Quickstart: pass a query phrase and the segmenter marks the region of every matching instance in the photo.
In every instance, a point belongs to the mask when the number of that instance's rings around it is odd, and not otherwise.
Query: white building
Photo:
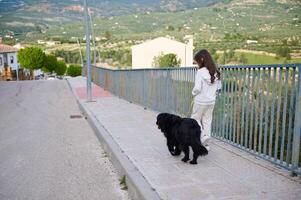
[[[45,44],[47,43],[43,40],[37,40],[37,43],[40,44]]]
[[[3,70],[5,66],[11,67],[12,70],[17,70],[19,65],[17,58],[17,55],[18,49],[8,45],[2,44],[0,44],[0,71],[2,71]]]
[[[256,40],[246,40],[246,43],[249,44],[257,44],[259,42]]]
[[[48,46],[53,46],[61,44],[61,42],[59,41],[47,41],[46,44]]]
[[[132,46],[132,69],[145,68],[150,68],[154,67],[153,65],[154,57],[158,56],[163,53],[163,55],[172,53],[177,55],[177,57],[181,59],[180,67],[193,66],[193,40],[192,36],[187,36],[183,38],[188,40],[187,44],[170,39],[169,38],[161,37],[148,41],[144,42],[144,43]]]

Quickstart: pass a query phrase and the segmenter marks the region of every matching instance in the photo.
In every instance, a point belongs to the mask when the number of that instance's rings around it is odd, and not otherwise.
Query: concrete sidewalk
[[[95,86],[94,101],[89,103],[85,102],[85,96],[78,91],[85,87],[85,78],[79,77],[68,80],[82,107],[95,119],[93,123],[99,123],[112,138],[119,147],[121,151],[138,170],[141,175],[149,185],[162,199],[188,200],[227,199],[301,199],[301,181],[300,177],[290,177],[287,171],[233,147],[223,142],[216,140],[212,140],[211,149],[208,156],[198,158],[198,165],[192,165],[181,162],[182,153],[180,157],[172,157],[167,150],[166,143],[164,136],[157,128],[155,122],[157,113],[150,110],[144,110],[143,107],[133,104],[114,96]]]

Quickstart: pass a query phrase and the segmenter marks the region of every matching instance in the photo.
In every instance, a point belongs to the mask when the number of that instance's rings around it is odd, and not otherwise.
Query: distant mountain
[[[196,7],[201,7],[211,5],[222,1],[220,0],[107,0],[103,1],[99,0],[88,0],[88,5],[97,11],[101,11],[99,14],[107,16],[114,15],[120,15],[127,14],[135,12],[158,11],[177,11],[191,8]],[[35,0],[0,0],[0,12],[16,11],[17,10],[24,7],[33,6],[37,4],[50,4],[53,9],[60,9],[62,10],[66,7],[74,6],[83,4],[83,0],[63,0],[65,1],[57,0],[41,0],[43,1]]]
[[[6,32],[12,31],[18,35],[25,33],[45,30],[54,25],[62,25],[68,23],[76,22],[82,19],[83,13],[83,0],[0,0],[0,36],[6,34]],[[93,17],[102,17],[121,16],[133,14],[144,14],[152,12],[173,12],[180,11],[197,7],[202,7],[214,4],[220,2],[228,2],[232,0],[88,0],[89,7],[93,13]]]
[[[88,0],[89,5],[98,15],[107,16],[111,16],[122,15],[132,13],[138,13],[152,11],[177,11],[208,6],[213,5],[217,3],[229,3],[233,1],[240,2],[243,4],[266,2],[275,2],[286,4],[297,2],[301,2],[300,0],[239,0],[241,1],[233,0]],[[51,5],[51,9],[56,10],[63,10],[67,7],[74,6],[82,6],[84,0],[0,0],[0,14],[4,12],[13,11],[28,7],[42,4],[46,4]]]
[[[88,0],[89,6],[93,15],[94,29],[98,36],[102,35],[107,31],[111,32],[115,38],[142,39],[155,36],[167,35],[174,35],[180,38],[182,35],[193,34],[199,35],[203,39],[213,40],[223,38],[226,33],[235,35],[229,35],[232,37],[239,37],[242,35],[247,38],[269,37],[271,36],[276,38],[296,35],[300,36],[301,18],[301,4],[300,0]],[[21,40],[35,41],[42,38],[64,38],[68,40],[73,37],[79,37],[84,34],[83,19],[83,0],[0,0],[0,36],[12,35]]]

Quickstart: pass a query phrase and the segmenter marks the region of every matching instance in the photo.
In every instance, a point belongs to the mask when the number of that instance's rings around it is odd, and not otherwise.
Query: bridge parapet
[[[301,174],[301,155],[300,151],[301,117],[301,64],[284,64],[282,65],[231,66],[219,66],[222,73],[222,89],[218,94],[213,118],[212,131],[213,136],[224,141],[226,141],[233,145],[288,169],[297,174]],[[191,91],[194,83],[196,68],[176,68],[154,69],[120,70],[112,70],[93,66],[92,71],[92,76],[93,82],[116,95],[131,102],[142,105],[147,108],[157,111],[175,113],[184,116],[190,116],[192,97]]]

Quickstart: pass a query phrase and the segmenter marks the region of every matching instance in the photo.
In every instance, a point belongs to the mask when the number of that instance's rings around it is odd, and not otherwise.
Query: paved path
[[[97,138],[87,122],[84,118],[78,119],[70,119],[70,115],[80,114],[79,108],[69,87],[66,81],[26,81],[22,82],[0,82],[0,200],[26,199],[31,200],[44,200],[48,199],[59,200],[95,199],[102,200],[112,200],[129,199],[127,192],[120,189],[118,178],[116,173],[99,143]]]
[[[110,95],[94,95],[95,102],[86,103],[79,94],[79,98],[83,106],[91,112],[110,134],[124,152],[139,170],[152,187],[155,189],[162,199],[182,200],[233,199],[245,200],[264,199],[289,199],[294,200],[301,199],[301,181],[300,177],[291,178],[288,172],[273,165],[268,162],[264,161],[224,143],[216,140],[212,141],[210,155],[198,159],[199,165],[192,165],[186,164],[180,161],[181,157],[173,157],[168,153],[163,135],[156,127],[155,122],[157,113],[149,110],[144,110],[142,107]],[[78,96],[77,88],[85,86],[85,80],[82,78],[69,79],[74,91]],[[96,91],[103,91],[101,88]]]

